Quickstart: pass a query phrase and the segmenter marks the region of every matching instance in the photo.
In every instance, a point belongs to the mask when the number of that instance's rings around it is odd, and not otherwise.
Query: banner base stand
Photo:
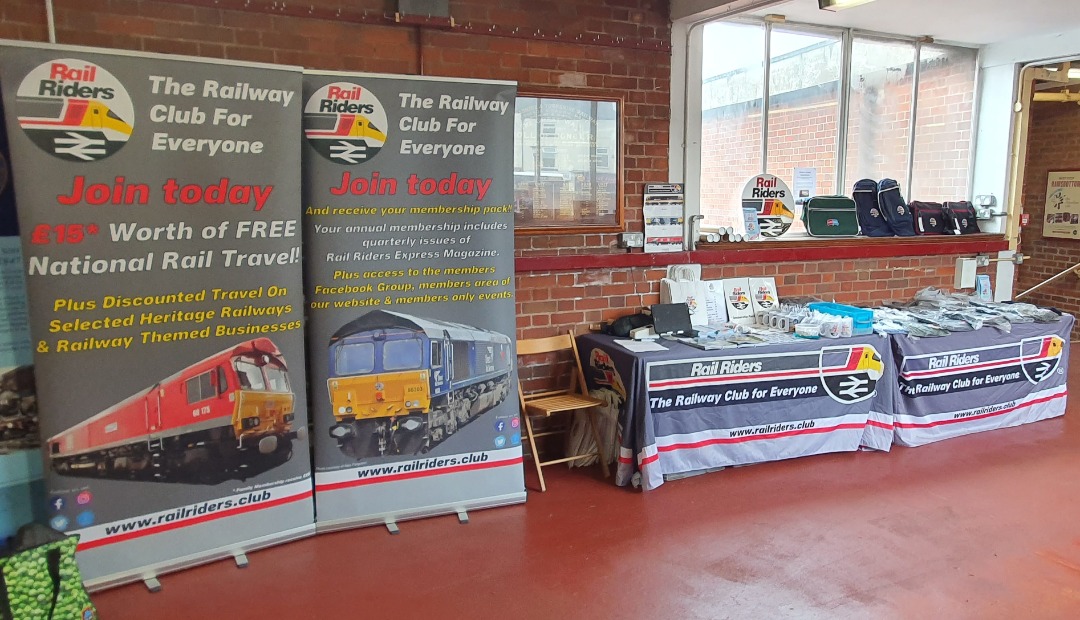
[[[385,522],[385,526],[391,535],[396,535],[400,534],[400,530],[397,525],[395,520],[391,519],[387,519]]]
[[[154,593],[159,592],[162,588],[160,581],[155,577],[146,577],[143,581],[149,592]]]
[[[235,561],[238,568],[243,569],[248,567],[249,563],[247,556],[244,552],[238,552],[233,555]]]
[[[469,517],[467,511],[463,509],[456,510],[459,523],[460,524],[464,525],[469,523]]]
[[[88,579],[83,583],[90,593],[142,580],[152,592],[160,591],[161,585],[158,578],[165,574],[228,558],[235,558],[238,553],[242,555],[264,548],[308,537],[316,533],[313,524],[300,527],[253,539],[237,544],[210,550],[206,552],[183,557],[172,560],[102,577]],[[152,584],[156,584],[157,590],[153,589]]]
[[[485,498],[467,502],[459,502],[428,506],[411,510],[368,515],[352,518],[320,522],[315,525],[316,534],[322,534],[347,529],[376,525],[387,525],[406,520],[425,518],[450,514],[459,514],[471,510],[485,509],[524,503],[526,499],[526,492],[520,492]]]

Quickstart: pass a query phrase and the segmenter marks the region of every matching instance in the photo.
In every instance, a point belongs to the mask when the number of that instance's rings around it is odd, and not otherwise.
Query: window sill
[[[698,250],[663,253],[646,253],[639,251],[622,253],[549,256],[521,256],[515,260],[515,272],[560,271],[603,268],[654,267],[693,263],[705,265],[771,263],[941,255],[958,255],[996,252],[1008,249],[1008,241],[1001,234],[977,234],[962,236],[949,236],[825,239],[805,237],[799,239],[736,243],[698,243]]]

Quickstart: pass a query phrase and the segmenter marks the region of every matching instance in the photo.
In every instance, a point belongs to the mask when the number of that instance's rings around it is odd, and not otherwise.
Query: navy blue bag
[[[858,221],[863,235],[870,237],[884,237],[893,236],[893,232],[878,206],[878,192],[877,183],[871,179],[863,179],[855,183],[852,197],[856,204]]]
[[[878,182],[878,205],[888,224],[895,235],[904,237],[916,235],[912,213],[902,195],[898,184],[895,180],[886,178]]]

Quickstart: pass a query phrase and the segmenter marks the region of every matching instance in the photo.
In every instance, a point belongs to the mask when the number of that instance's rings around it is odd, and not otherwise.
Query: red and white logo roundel
[[[17,90],[17,117],[20,127],[37,146],[58,158],[78,162],[96,161],[108,157],[124,146],[132,134],[135,114],[129,94],[117,78],[100,66],[84,60],[65,58],[43,63],[28,73]]]
[[[309,144],[324,157],[334,163],[349,165],[362,163],[377,155],[387,140],[388,126],[386,114],[382,105],[370,91],[357,84],[349,82],[334,82],[319,89],[306,101],[303,117],[304,134]]]

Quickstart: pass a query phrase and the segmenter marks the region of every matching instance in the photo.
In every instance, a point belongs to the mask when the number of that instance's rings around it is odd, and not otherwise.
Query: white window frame
[[[735,2],[733,8],[705,19],[676,21],[672,26],[671,120],[669,136],[669,170],[671,179],[682,179],[686,190],[685,199],[687,216],[700,215],[702,110],[701,111],[703,34],[706,24],[720,21],[764,25],[764,73],[761,169],[767,173],[770,51],[773,22],[767,19],[739,15],[775,4],[776,0],[759,0],[747,3]],[[910,197],[912,188],[916,137],[915,132],[923,45],[977,49],[971,119],[968,170],[968,200],[973,196],[978,117],[981,88],[982,50],[974,45],[854,29],[786,21],[779,24],[780,29],[839,36],[842,44],[839,105],[837,130],[836,193],[846,194],[847,135],[849,119],[852,45],[855,38],[884,41],[902,41],[914,44],[914,66],[905,195]],[[689,227],[694,218],[687,217],[687,237],[693,232]]]

